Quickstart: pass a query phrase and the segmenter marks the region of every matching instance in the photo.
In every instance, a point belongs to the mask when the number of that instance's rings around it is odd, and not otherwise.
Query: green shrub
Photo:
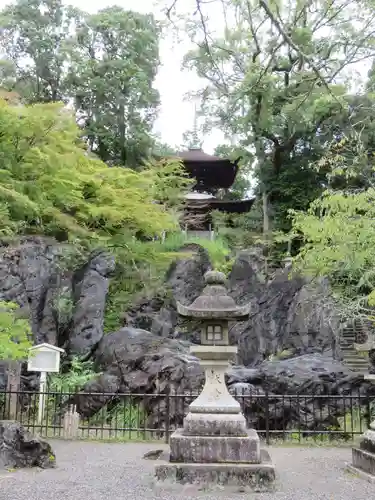
[[[20,317],[19,307],[16,303],[0,301],[0,360],[25,360],[28,356],[30,347],[32,346],[31,339],[31,330],[28,320]]]

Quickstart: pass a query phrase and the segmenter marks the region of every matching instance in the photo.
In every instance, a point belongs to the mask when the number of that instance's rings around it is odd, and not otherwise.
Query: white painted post
[[[44,415],[45,405],[46,395],[45,393],[46,389],[47,373],[45,372],[41,372],[40,376],[39,397],[38,418],[37,423],[38,425],[42,425]]]

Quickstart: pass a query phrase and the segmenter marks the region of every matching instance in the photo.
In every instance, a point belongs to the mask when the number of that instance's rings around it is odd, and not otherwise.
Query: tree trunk
[[[262,193],[262,200],[263,222],[263,233],[266,240],[268,240],[270,236],[270,224],[269,203],[269,194],[264,190]]]

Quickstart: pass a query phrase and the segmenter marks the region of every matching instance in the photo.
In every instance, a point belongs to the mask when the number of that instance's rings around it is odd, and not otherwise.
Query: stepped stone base
[[[270,457],[267,451],[261,450],[260,456],[261,462],[256,464],[246,463],[183,463],[161,462],[157,463],[155,471],[156,480],[156,484],[163,485],[197,485],[201,489],[215,489],[218,487],[225,487],[232,488],[236,491],[253,491],[257,492],[264,491],[274,491],[275,477],[275,467],[271,462]]]
[[[184,418],[183,429],[183,435],[190,435],[213,436],[241,436],[245,437],[249,434],[247,432],[246,421],[242,413],[232,414],[204,413],[190,413]]]
[[[375,483],[375,430],[369,429],[363,436],[360,444],[360,448],[352,448],[352,465],[348,468],[353,472],[357,472],[361,476]]]
[[[170,439],[170,462],[201,463],[201,464],[214,463],[260,463],[260,446],[258,434],[254,429],[249,429],[246,436],[202,436],[198,435],[192,436],[183,434],[183,429],[179,429],[173,433]]]

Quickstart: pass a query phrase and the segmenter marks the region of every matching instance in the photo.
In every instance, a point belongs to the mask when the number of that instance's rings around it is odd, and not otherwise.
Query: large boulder
[[[75,354],[84,355],[90,354],[90,351],[97,346],[103,335],[103,329],[104,315],[109,285],[109,279],[115,268],[115,264],[114,257],[104,252],[96,252],[84,266],[75,272],[72,287],[74,304],[71,330],[69,334],[69,339],[67,347],[68,351]]]
[[[189,354],[189,345],[182,341],[160,337],[143,330],[125,327],[118,331],[106,335],[99,344],[95,354],[95,363],[97,371],[103,373],[86,384],[66,405],[75,404],[80,415],[85,418],[91,417],[96,413],[107,403],[116,404],[115,393],[134,393],[133,401],[146,400],[145,408],[149,421],[153,428],[161,428],[166,425],[166,393],[170,392],[179,394],[184,393],[196,392],[202,385],[204,379],[202,370],[197,359]],[[185,410],[173,405],[169,408],[170,418],[170,423],[180,420]],[[147,394],[147,399],[139,394]],[[107,397],[102,393],[109,393]]]
[[[22,426],[19,422],[13,421],[3,421],[0,421],[0,469],[25,468],[33,467],[50,468],[55,466],[55,455],[49,443],[36,436],[33,435]]]
[[[231,295],[241,304],[247,302],[251,304],[251,314],[247,321],[232,325],[230,330],[231,342],[239,347],[239,363],[248,366],[255,366],[272,356],[288,350],[292,357],[307,353],[325,353],[336,359],[341,359],[339,340],[340,322],[335,307],[329,285],[326,279],[312,281],[297,275],[291,275],[289,269],[280,269],[268,281],[261,270],[260,257],[243,252],[238,257],[229,278]]]
[[[270,430],[294,430],[298,429],[302,431],[315,430],[343,430],[340,420],[348,413],[361,406],[366,407],[368,397],[372,397],[375,393],[375,387],[370,382],[364,381],[363,375],[353,372],[341,363],[321,354],[316,353],[299,356],[289,359],[263,362],[255,368],[234,367],[227,372],[227,383],[232,393],[236,395],[243,404],[244,411],[249,423],[258,429],[266,430],[266,419]],[[348,425],[347,432],[352,432]]]
[[[36,237],[21,238],[18,244],[2,247],[0,254],[0,300],[16,302],[25,312],[29,316],[35,343],[47,342],[56,345],[55,311],[51,306],[53,300],[48,292],[50,288],[55,288],[58,271],[57,263],[62,250],[54,240]]]

